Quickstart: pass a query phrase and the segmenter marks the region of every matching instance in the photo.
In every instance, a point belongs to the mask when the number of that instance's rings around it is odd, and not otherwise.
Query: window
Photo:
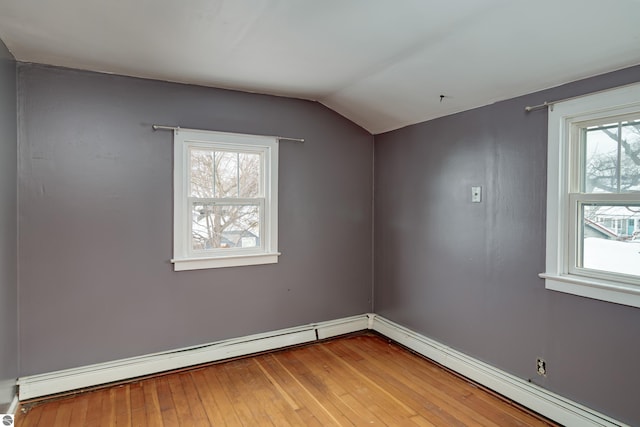
[[[276,137],[270,137],[178,129],[174,133],[174,257],[173,261],[175,271],[197,269],[277,263],[277,189],[278,145]]]
[[[540,275],[545,279],[546,288],[640,308],[640,83],[557,103],[549,111],[546,272]]]

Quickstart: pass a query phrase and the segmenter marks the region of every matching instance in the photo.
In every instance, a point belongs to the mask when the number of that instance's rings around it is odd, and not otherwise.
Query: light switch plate
[[[480,203],[482,200],[482,187],[480,186],[472,186],[471,189],[471,201],[474,203]]]

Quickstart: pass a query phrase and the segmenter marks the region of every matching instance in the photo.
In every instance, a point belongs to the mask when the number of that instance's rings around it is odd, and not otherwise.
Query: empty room
[[[330,425],[501,426],[517,425],[640,426],[640,3],[636,0],[405,0],[169,0],[62,1],[4,0],[0,4],[0,418],[6,426],[148,425],[153,426],[326,426]]]

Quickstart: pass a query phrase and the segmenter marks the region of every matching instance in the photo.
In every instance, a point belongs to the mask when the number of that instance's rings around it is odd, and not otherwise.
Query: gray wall
[[[21,345],[21,375],[29,375],[160,351],[368,312],[371,308],[372,258],[372,135],[316,102],[312,102],[27,64],[18,65],[20,158],[19,167],[19,253]],[[277,265],[174,272],[169,260],[172,255],[172,132],[151,130],[152,123],[194,128],[306,138],[306,143],[280,142],[279,244],[282,255]]]
[[[544,270],[545,249],[547,112],[543,110],[526,114],[524,107],[640,80],[640,67],[635,67],[375,136],[375,312],[486,362],[623,421],[640,426],[638,383],[640,379],[640,309],[544,290],[544,281],[536,276]],[[483,185],[484,199],[479,205],[470,203],[471,185]],[[546,358],[548,374],[546,379],[535,374],[535,359],[539,356]]]
[[[17,179],[16,164],[17,160],[16,103],[16,64],[13,57],[1,40],[0,42],[0,237],[0,398],[0,413],[4,412],[4,408],[8,402],[4,395],[10,381],[14,382],[18,375],[18,329],[17,294]]]

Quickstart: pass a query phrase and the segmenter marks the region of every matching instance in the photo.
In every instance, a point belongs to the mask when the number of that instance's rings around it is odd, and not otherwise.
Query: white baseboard
[[[505,372],[375,314],[365,314],[357,316],[280,330],[159,353],[37,375],[22,377],[18,379],[20,401],[99,385],[196,365],[267,351],[364,330],[371,329],[464,376],[516,402],[566,426],[626,426],[624,424],[579,404]],[[12,405],[14,413],[18,402],[15,398]]]
[[[626,425],[598,412],[551,392],[527,381],[507,373],[438,342],[419,334],[377,315],[373,315],[373,330],[462,375],[530,409],[566,426],[624,426]]]
[[[368,329],[369,316],[365,314],[357,316],[280,330],[164,352],[42,374],[22,377],[18,379],[20,401],[94,386],[187,367],[286,347],[349,333]]]

